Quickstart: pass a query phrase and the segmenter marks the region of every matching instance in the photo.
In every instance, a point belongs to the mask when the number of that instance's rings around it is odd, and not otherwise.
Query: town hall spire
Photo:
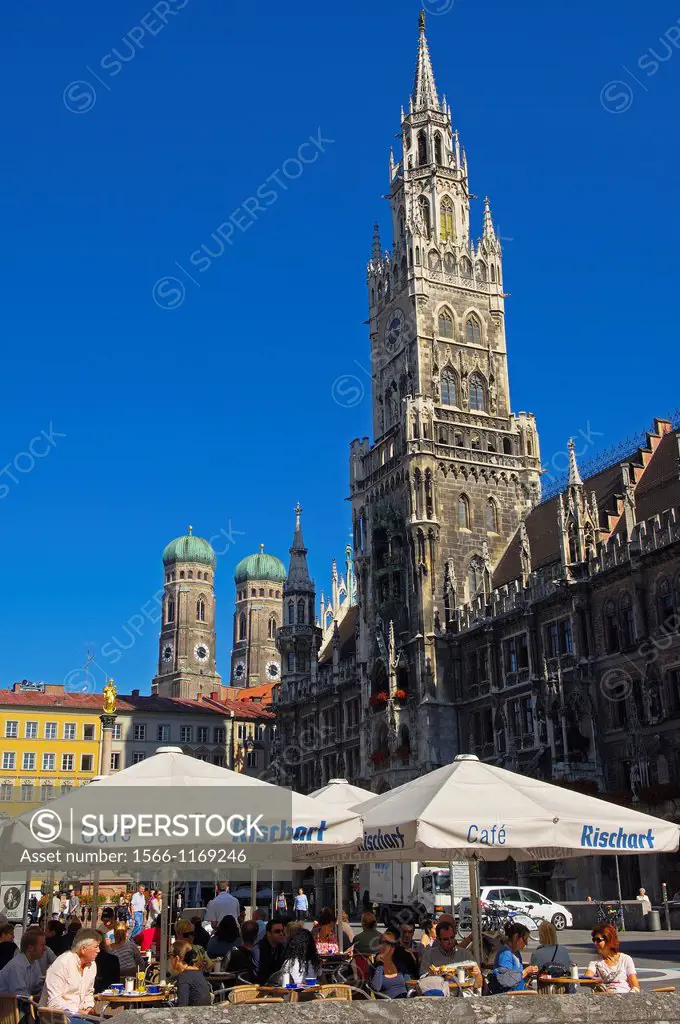
[[[425,12],[421,9],[419,23],[420,28],[417,60],[412,101],[413,112],[418,112],[430,109],[440,110],[440,107],[427,40],[425,33]]]

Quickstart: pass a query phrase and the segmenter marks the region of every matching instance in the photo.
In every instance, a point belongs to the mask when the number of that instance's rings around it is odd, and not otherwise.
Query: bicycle
[[[620,931],[624,928],[624,919],[622,906],[615,906],[615,904],[599,902],[597,906],[597,924],[608,924]]]
[[[480,901],[482,934],[487,940],[494,942],[504,933],[509,925],[513,923],[522,924],[530,930],[530,943],[538,943],[538,932],[539,922],[521,910],[516,910],[499,901],[492,901],[488,902]],[[471,917],[459,919],[458,928],[460,935],[465,938],[471,933],[472,927]]]

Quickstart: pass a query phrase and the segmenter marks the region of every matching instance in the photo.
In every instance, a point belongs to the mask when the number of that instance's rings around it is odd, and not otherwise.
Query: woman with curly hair
[[[310,931],[304,928],[294,929],[284,948],[282,971],[282,984],[303,984],[306,979],[317,978],[320,962],[316,943]]]
[[[602,925],[592,930],[592,940],[598,955],[598,959],[591,961],[586,972],[586,977],[600,978],[607,990],[619,993],[640,992],[640,988],[633,959],[627,954],[620,952],[620,940],[616,929],[610,925]]]
[[[193,946],[183,940],[174,943],[171,952],[171,969],[176,978],[178,1006],[206,1006],[212,1004],[212,997],[209,983],[201,971],[199,954]]]
[[[320,911],[317,925],[313,930],[312,934],[316,943],[317,953],[324,955],[336,954],[340,951],[337,937],[336,920],[334,913],[330,908],[325,908]]]

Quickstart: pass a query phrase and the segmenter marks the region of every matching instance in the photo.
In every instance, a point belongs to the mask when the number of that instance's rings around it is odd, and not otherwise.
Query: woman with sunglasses
[[[592,930],[592,940],[599,959],[591,961],[586,972],[586,977],[597,978],[601,979],[606,990],[618,993],[640,992],[640,988],[633,959],[627,954],[620,952],[620,941],[616,929],[610,925],[602,925]]]
[[[405,976],[394,963],[394,955],[400,939],[400,935],[397,929],[390,926],[383,931],[380,941],[379,951],[375,961],[375,968],[371,983],[372,990],[382,993],[390,998],[405,998],[407,993]]]

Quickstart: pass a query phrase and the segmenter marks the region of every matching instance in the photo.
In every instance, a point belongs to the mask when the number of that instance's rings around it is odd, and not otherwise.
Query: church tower
[[[235,570],[236,599],[233,632],[233,645],[231,659],[231,686],[255,686],[280,681],[280,659],[276,644],[276,635],[282,619],[282,590],[286,575],[284,564],[278,558],[265,552],[262,544],[260,551],[241,560]]]
[[[317,658],[321,643],[321,628],[315,624],[315,586],[309,574],[307,559],[307,550],[304,544],[301,526],[302,509],[298,503],[295,509],[295,527],[293,541],[290,551],[289,569],[283,589],[283,622],[276,641],[282,658],[282,680],[281,692],[283,700],[294,700],[298,698],[302,687],[310,685],[312,694],[316,688],[318,663]]]
[[[193,535],[191,525],[187,535],[177,538],[167,545],[163,553],[165,575],[162,625],[159,642],[158,672],[152,682],[152,692],[158,696],[194,699],[201,693],[208,695],[219,688],[221,679],[216,670],[216,661],[214,573],[216,562],[215,552],[208,541]]]
[[[416,764],[432,767],[450,760],[456,751],[452,679],[435,642],[447,626],[455,604],[489,591],[492,570],[528,509],[540,499],[539,442],[533,415],[511,412],[506,349],[502,253],[487,198],[479,215],[480,237],[475,241],[467,156],[453,124],[450,104],[438,93],[421,12],[414,86],[407,110],[401,117],[401,153],[389,159],[392,246],[384,251],[376,224],[367,276],[373,391],[374,444],[366,438],[351,442],[350,489],[353,510],[354,546],[361,610],[358,662],[365,667],[364,702],[374,699],[366,727],[364,756],[408,746],[417,735]],[[390,784],[408,776],[394,772]]]

